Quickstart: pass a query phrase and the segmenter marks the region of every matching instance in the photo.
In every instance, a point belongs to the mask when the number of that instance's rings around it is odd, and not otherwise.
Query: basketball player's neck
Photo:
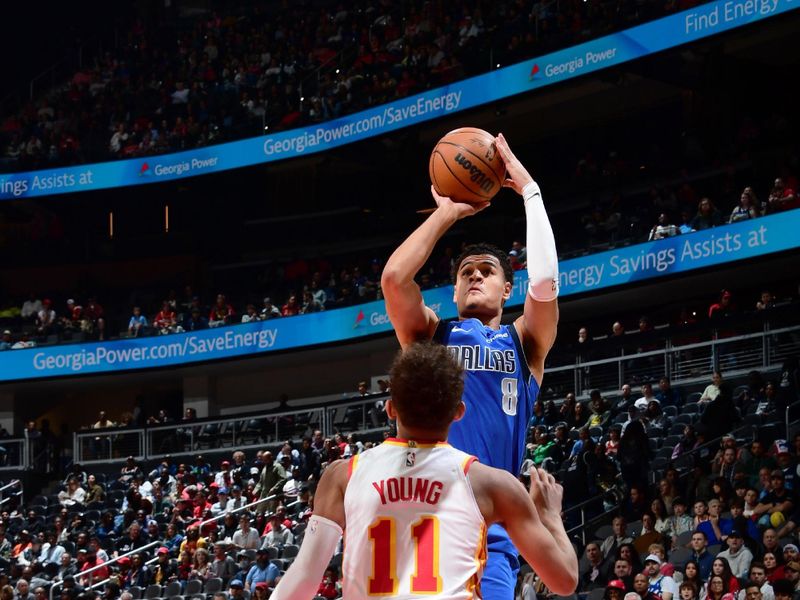
[[[465,311],[459,315],[459,320],[475,319],[479,320],[483,325],[495,330],[500,329],[502,316],[502,312],[493,315],[489,314],[474,313],[470,313],[470,311]]]
[[[429,442],[446,441],[450,427],[440,430],[434,430],[415,428],[408,428],[403,425],[399,419],[397,421],[397,436],[402,439]]]

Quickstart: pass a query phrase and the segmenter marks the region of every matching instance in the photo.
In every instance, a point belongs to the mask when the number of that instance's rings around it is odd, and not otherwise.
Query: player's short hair
[[[452,275],[454,283],[457,278],[458,272],[463,261],[469,256],[482,255],[492,255],[498,259],[502,268],[506,281],[513,284],[514,274],[509,257],[505,252],[493,244],[485,243],[468,245],[458,257],[454,263]]]
[[[448,427],[454,418],[462,397],[463,387],[463,370],[446,347],[432,342],[427,341],[415,343],[397,354],[391,369],[392,392],[391,399],[403,424],[410,427],[426,430],[436,430]]]

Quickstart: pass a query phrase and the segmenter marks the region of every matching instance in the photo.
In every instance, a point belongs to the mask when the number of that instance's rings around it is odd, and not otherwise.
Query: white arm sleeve
[[[325,571],[342,535],[342,528],[336,523],[323,517],[312,516],[309,521],[300,550],[296,558],[271,595],[269,600],[309,600],[315,596]]]
[[[558,295],[558,260],[553,232],[546,212],[544,207],[540,189],[537,183],[532,181],[523,188],[523,196],[526,213],[527,229],[526,236],[527,258],[527,266],[529,278],[529,293],[533,299],[542,302],[548,302],[556,299]]]

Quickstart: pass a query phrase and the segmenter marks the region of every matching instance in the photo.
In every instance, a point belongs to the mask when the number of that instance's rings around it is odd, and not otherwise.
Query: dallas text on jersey
[[[472,371],[491,371],[505,373],[515,373],[517,368],[515,353],[513,349],[501,350],[494,350],[477,345],[449,345],[448,349],[453,355],[456,360],[465,370]]]

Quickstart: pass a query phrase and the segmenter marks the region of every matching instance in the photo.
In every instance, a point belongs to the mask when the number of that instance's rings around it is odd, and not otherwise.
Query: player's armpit
[[[578,583],[578,561],[574,550],[566,536],[554,536],[543,523],[533,502],[522,484],[509,473],[475,463],[470,471],[470,480],[479,506],[487,522],[498,522],[504,525],[513,543],[550,590],[558,595],[568,595],[574,592]]]

